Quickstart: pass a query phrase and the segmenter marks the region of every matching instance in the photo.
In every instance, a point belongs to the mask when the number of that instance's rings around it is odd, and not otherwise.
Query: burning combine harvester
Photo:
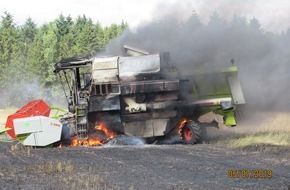
[[[56,64],[54,72],[59,75],[63,84],[64,76],[69,92],[66,94],[68,102],[68,110],[75,116],[68,122],[67,129],[69,130],[68,134],[75,135],[72,145],[99,145],[119,134],[123,134],[137,136],[146,139],[153,139],[159,137],[164,137],[175,134],[179,134],[184,143],[189,144],[195,144],[201,139],[201,126],[198,120],[200,116],[212,111],[223,116],[224,122],[227,126],[236,126],[235,110],[236,106],[245,103],[243,95],[239,81],[237,77],[237,67],[234,66],[216,69],[203,70],[193,70],[182,71],[176,68],[178,67],[170,62],[170,53],[153,54],[128,46],[124,46],[126,52],[126,56],[103,57],[95,57],[88,59],[77,59],[63,60]],[[105,138],[100,138],[97,132],[101,132],[104,134]]]

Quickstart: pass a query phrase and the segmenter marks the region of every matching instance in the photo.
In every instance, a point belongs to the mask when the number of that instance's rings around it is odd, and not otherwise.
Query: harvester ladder
[[[88,129],[87,124],[85,124],[77,123],[77,133],[78,139],[82,140],[83,139],[88,139]]]
[[[76,120],[77,123],[76,128],[76,132],[79,140],[80,139],[88,139],[88,121],[87,117],[88,111],[88,105],[86,104],[81,104],[76,107],[76,115],[77,119]]]

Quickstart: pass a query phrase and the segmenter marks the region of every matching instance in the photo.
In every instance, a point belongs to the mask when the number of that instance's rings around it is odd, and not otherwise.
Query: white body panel
[[[245,100],[242,90],[240,83],[240,82],[237,77],[238,76],[230,76],[229,78],[228,76],[228,81],[231,91],[233,99],[235,104],[245,104]]]
[[[132,57],[120,57],[118,61],[119,63],[119,76],[121,81],[132,81],[136,80],[136,76],[140,74],[151,74],[158,73],[160,70],[160,59],[159,54],[155,54],[157,55],[140,56]]]
[[[229,97],[227,98],[216,98],[212,99],[200,100],[193,102],[194,105],[210,105],[208,106],[215,105],[219,105],[223,102],[231,102],[232,100],[233,99]]]
[[[113,69],[117,69],[118,67],[118,58],[120,57],[106,57],[104,58],[96,58],[93,60],[92,69],[92,70],[96,70]]]
[[[106,58],[96,58],[93,60],[92,69],[92,75],[93,81],[95,84],[102,83],[106,83],[117,82],[118,80],[119,71],[118,70],[118,57],[110,57]]]
[[[52,118],[41,116],[34,116],[36,117],[31,117],[16,119],[13,120],[14,124],[15,133],[16,135],[27,134],[31,133],[30,134],[23,142],[24,145],[31,146],[46,146],[56,142],[60,140],[61,136],[62,128],[62,124],[57,120]]]
[[[117,82],[118,80],[118,69],[108,69],[104,70],[93,70],[92,73],[93,80],[95,84],[102,83],[106,83]]]

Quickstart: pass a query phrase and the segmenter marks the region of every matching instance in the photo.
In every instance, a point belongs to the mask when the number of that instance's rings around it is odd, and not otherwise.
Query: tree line
[[[32,18],[27,18],[24,24],[19,26],[15,24],[13,17],[10,13],[4,11],[0,21],[0,95],[1,93],[0,107],[15,106],[21,106],[27,101],[33,98],[44,97],[48,93],[56,99],[63,95],[59,93],[60,84],[53,72],[53,65],[57,62],[64,58],[91,56],[102,50],[110,40],[120,35],[129,25],[125,22],[118,24],[111,24],[110,26],[104,27],[98,22],[95,23],[84,15],[74,19],[70,16],[59,15],[54,21],[39,26],[34,22]]]
[[[0,107],[15,106],[20,107],[33,98],[54,99],[54,103],[61,102],[66,103],[59,81],[53,73],[53,65],[63,58],[91,56],[102,50],[106,47],[107,54],[121,54],[120,50],[124,43],[132,45],[150,52],[170,52],[172,62],[179,64],[181,69],[230,65],[230,59],[234,57],[235,63],[239,68],[239,74],[248,105],[272,107],[285,108],[289,109],[286,103],[290,94],[288,86],[290,65],[289,60],[290,29],[279,33],[270,32],[262,28],[257,18],[247,19],[236,15],[229,21],[225,20],[216,13],[212,15],[208,23],[202,23],[195,12],[185,22],[169,15],[140,26],[134,31],[127,30],[122,32],[128,27],[127,23],[115,24],[103,28],[99,22],[94,23],[91,19],[83,15],[73,19],[69,16],[60,15],[54,21],[38,26],[29,17],[21,27],[16,25],[11,14],[4,12],[0,22]]]

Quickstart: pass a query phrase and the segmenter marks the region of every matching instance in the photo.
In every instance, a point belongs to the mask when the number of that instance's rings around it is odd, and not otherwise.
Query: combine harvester
[[[14,139],[20,140],[26,146],[47,146],[70,138],[70,145],[75,146],[83,145],[90,146],[102,145],[119,134],[137,136],[143,138],[148,142],[152,142],[160,138],[164,138],[179,134],[184,144],[194,144],[199,142],[201,138],[201,127],[206,126],[199,121],[200,116],[212,112],[223,116],[225,126],[236,126],[235,112],[237,105],[246,104],[237,75],[237,67],[233,65],[229,67],[202,69],[193,69],[181,70],[178,65],[170,62],[170,53],[154,54],[125,45],[126,56],[102,57],[95,57],[87,59],[65,59],[56,64],[54,73],[59,75],[67,99],[69,113],[59,119],[49,118],[50,108],[43,100],[33,100],[16,112],[8,117],[6,124],[7,133]],[[63,76],[67,85],[64,85]]]
[[[186,144],[194,144],[199,142],[201,138],[201,127],[203,126],[199,121],[199,117],[207,113],[214,111],[215,113],[223,116],[225,125],[230,126],[236,126],[235,110],[237,106],[245,103],[243,93],[237,75],[237,66],[217,68],[201,69],[190,69],[185,71],[178,68],[178,64],[170,63],[170,53],[154,54],[125,45],[124,48],[126,51],[126,56],[102,57],[94,57],[87,59],[69,59],[63,60],[56,64],[54,72],[59,75],[62,84],[65,90],[65,94],[67,99],[69,112],[75,115],[74,120],[69,126],[71,130],[76,136],[76,140],[75,145],[91,144],[88,142],[93,138],[90,134],[95,132],[95,129],[99,126],[106,126],[108,130],[116,134],[120,134],[131,135],[141,137],[149,141],[160,138],[165,138],[171,135],[179,134],[182,140]],[[65,81],[68,85],[63,85]]]

